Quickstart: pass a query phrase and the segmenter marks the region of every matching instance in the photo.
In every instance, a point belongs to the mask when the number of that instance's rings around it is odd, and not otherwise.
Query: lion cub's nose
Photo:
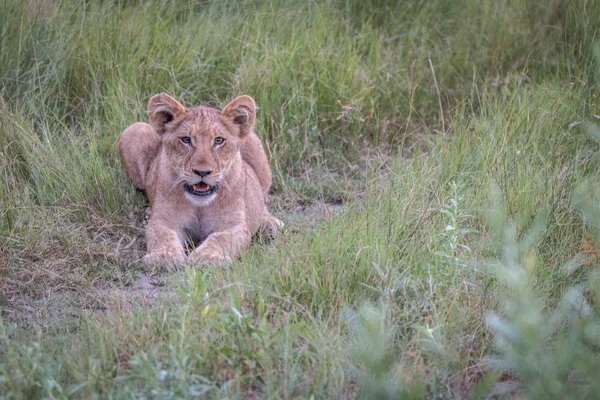
[[[200,176],[200,177],[204,177],[208,175],[213,171],[211,170],[201,170],[193,169],[192,171],[196,174]]]

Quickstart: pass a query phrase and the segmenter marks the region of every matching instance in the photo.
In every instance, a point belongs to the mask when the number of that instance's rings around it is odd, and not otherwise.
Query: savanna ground
[[[57,398],[515,398],[594,398],[600,391],[600,325],[599,234],[600,46],[600,0],[330,1],[161,1],[0,0],[0,397],[12,399]],[[280,238],[266,244],[258,240],[233,266],[151,270],[141,265],[146,198],[126,179],[115,144],[120,133],[131,122],[144,120],[148,97],[165,90],[189,106],[201,103],[219,107],[238,94],[253,95],[259,107],[256,132],[268,146],[274,175],[271,210],[288,225]]]

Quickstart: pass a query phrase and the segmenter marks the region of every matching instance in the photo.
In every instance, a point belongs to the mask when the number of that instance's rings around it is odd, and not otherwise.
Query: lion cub
[[[268,212],[266,205],[267,194],[271,184],[271,171],[262,143],[253,131],[256,109],[254,100],[248,96],[237,97],[221,111],[203,106],[186,108],[171,96],[161,93],[151,98],[148,105],[149,124],[138,122],[131,125],[123,131],[119,140],[119,146],[128,176],[140,189],[144,190],[151,204],[152,213],[146,230],[147,254],[144,258],[146,265],[170,261],[177,263],[228,263],[250,244],[252,236],[260,229],[276,230],[284,224]],[[186,256],[185,247],[187,239],[199,245]]]

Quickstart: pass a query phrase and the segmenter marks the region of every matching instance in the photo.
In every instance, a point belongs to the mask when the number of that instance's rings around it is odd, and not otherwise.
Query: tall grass
[[[597,45],[600,23],[600,3],[595,0],[419,2],[257,1],[228,2],[0,1],[0,396],[8,398],[82,397],[121,398],[243,397],[280,398],[462,398],[488,395],[581,396],[592,394],[596,352],[597,203],[600,58]],[[148,97],[166,90],[188,105],[203,103],[218,107],[240,93],[252,94],[259,106],[257,132],[267,145],[275,175],[272,208],[289,226],[278,241],[256,244],[229,268],[189,268],[168,273],[143,269],[138,260],[144,251],[142,219],[146,201],[125,178],[114,143],[129,123],[143,119]],[[159,281],[151,290],[140,284],[140,275]],[[589,346],[589,352],[568,354],[571,346]],[[514,383],[509,393],[495,382]]]

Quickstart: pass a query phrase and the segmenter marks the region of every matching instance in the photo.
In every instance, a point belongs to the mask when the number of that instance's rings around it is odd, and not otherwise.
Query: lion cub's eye
[[[213,145],[214,147],[222,145],[225,141],[225,138],[221,137],[216,137],[214,140]]]
[[[182,136],[184,137],[180,137],[181,144],[182,143],[186,145],[190,145],[192,141],[190,137],[186,136]]]

